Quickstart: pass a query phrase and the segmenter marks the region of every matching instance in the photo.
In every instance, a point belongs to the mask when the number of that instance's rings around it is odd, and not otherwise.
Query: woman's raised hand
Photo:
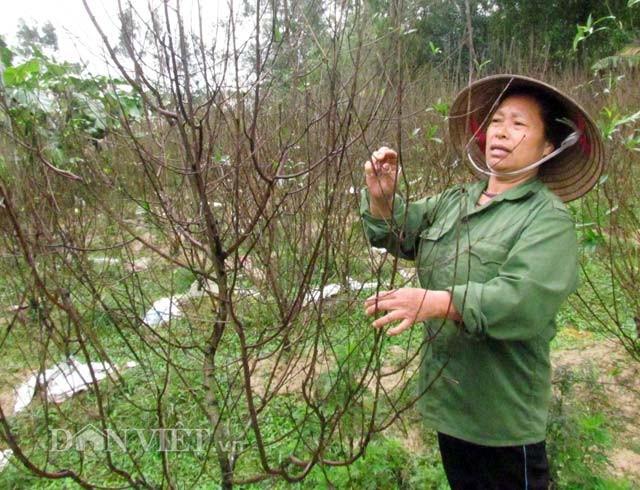
[[[364,164],[366,183],[369,191],[371,212],[376,216],[387,217],[391,215],[391,211],[398,173],[397,152],[392,149],[383,146],[373,153],[370,159]]]

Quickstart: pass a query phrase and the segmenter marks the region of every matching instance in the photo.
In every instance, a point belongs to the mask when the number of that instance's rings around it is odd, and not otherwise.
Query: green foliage
[[[638,32],[637,19],[635,13],[631,8],[636,2],[630,0],[626,8],[622,7],[614,14],[610,8],[609,15],[601,17],[594,21],[591,13],[584,25],[577,24],[577,31],[573,43],[573,51],[577,51],[578,45],[599,31],[607,31],[608,36],[607,42],[602,42],[594,49],[596,55],[592,55],[590,59],[597,59],[590,67],[594,72],[605,71],[613,71],[626,66],[630,68],[637,66],[640,60],[636,41]],[[609,25],[597,27],[595,26],[608,21]]]
[[[3,77],[7,103],[6,107],[16,136],[39,148],[55,164],[64,167],[74,160],[72,148],[76,138],[102,139],[109,131],[119,127],[121,114],[134,121],[141,116],[140,99],[120,81],[103,77],[92,77],[81,75],[79,67],[68,63],[58,63],[35,48],[31,57],[14,65],[16,57],[7,47],[2,49],[2,59],[5,66]]]
[[[640,151],[640,130],[636,129],[625,139],[624,144],[627,149],[635,151]]]
[[[615,208],[605,209],[597,206],[594,212],[590,208],[586,208],[577,203],[569,203],[568,207],[575,219],[579,242],[587,254],[595,253],[598,249],[606,244],[606,240],[603,234],[603,230],[609,222],[610,214],[616,210]],[[600,178],[595,188],[598,189],[608,181],[609,176],[605,173]]]
[[[429,443],[422,452],[417,453],[403,446],[399,439],[378,437],[372,440],[364,456],[348,467],[319,466],[314,469],[303,483],[293,486],[302,489],[324,489],[343,488],[399,490],[427,489],[436,490],[445,490],[449,488],[437,451],[437,444],[432,436],[428,441]],[[290,485],[276,485],[278,489],[292,488]]]
[[[604,107],[601,112],[602,117],[604,118],[599,121],[599,126],[604,137],[611,139],[615,133],[619,132],[622,127],[635,123],[640,119],[640,111],[630,114],[625,115],[621,114],[617,105],[613,105],[612,107]]]
[[[29,88],[33,88],[37,87],[37,77],[36,75],[40,73],[40,61],[37,59],[33,59],[16,66],[9,66],[5,69],[4,76],[4,80],[6,88],[17,87],[23,85]]]
[[[608,28],[605,26],[601,26],[596,28],[597,25],[603,23],[607,21],[615,20],[615,16],[611,16],[601,17],[594,22],[590,13],[585,24],[577,26],[577,32],[574,38],[573,43],[573,50],[577,51],[579,43],[583,42],[597,32],[602,31]]]
[[[450,103],[439,100],[432,106],[437,113],[443,117],[447,117],[449,113],[449,104]]]
[[[612,446],[611,425],[607,417],[596,408],[601,402],[602,389],[593,370],[574,371],[570,369],[556,371],[558,394],[551,408],[547,443],[554,481],[557,488],[579,490],[632,489],[631,484],[623,480],[616,480],[608,475],[609,460],[606,453]],[[585,397],[581,395],[577,396],[577,392],[589,394]]]
[[[431,52],[434,56],[442,53],[442,49],[437,46],[431,41],[429,41],[429,47],[431,51]]]
[[[598,247],[606,244],[606,241],[603,235],[597,231],[595,227],[589,226],[585,226],[582,231],[582,236],[581,243],[586,251],[591,253],[595,252]]]
[[[0,46],[0,62],[2,63],[3,67],[11,66],[14,56],[15,56],[12,50],[5,46]]]

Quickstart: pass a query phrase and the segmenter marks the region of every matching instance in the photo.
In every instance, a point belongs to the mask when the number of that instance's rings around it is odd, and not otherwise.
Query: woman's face
[[[487,136],[485,156],[488,167],[496,172],[517,170],[525,167],[539,160],[553,151],[553,145],[545,139],[545,129],[539,104],[534,98],[524,95],[514,95],[504,99],[491,118],[487,131]]]

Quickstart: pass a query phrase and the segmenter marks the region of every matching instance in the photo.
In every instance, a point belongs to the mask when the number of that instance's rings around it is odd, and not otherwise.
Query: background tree
[[[17,38],[20,46],[17,51],[24,56],[32,55],[35,49],[42,50],[49,50],[53,52],[58,51],[58,41],[55,28],[50,21],[45,22],[42,27],[36,26],[30,26],[21,18],[18,23]]]
[[[469,61],[468,36],[469,22],[473,31],[474,61],[479,67],[487,64],[484,72],[522,71],[523,67],[513,63],[526,63],[527,69],[542,72],[560,69],[574,63],[592,63],[606,54],[620,49],[637,38],[640,19],[638,7],[634,8],[625,0],[607,2],[585,1],[550,2],[543,0],[530,1],[508,0],[476,0],[448,2],[437,0],[407,0],[404,4],[404,32],[414,33],[406,40],[409,64],[413,67],[438,65],[441,73],[464,73]],[[603,19],[603,30],[595,33],[596,39],[603,41],[581,46],[578,58],[572,48],[576,33],[575,26],[586,24],[590,15],[593,20]],[[373,11],[373,25],[379,35],[389,28],[385,15],[391,3],[385,0],[372,0],[370,4]]]

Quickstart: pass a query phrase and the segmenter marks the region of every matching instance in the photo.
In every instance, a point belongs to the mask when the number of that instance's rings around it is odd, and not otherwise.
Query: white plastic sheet
[[[20,412],[30,404],[34,396],[37,386],[46,391],[47,400],[54,402],[60,402],[79,392],[89,389],[93,381],[89,365],[80,363],[72,356],[70,358],[39,374],[34,375],[16,389],[16,399],[14,407],[14,413]],[[113,369],[112,365],[94,362],[90,364],[96,381],[104,379]]]
[[[303,304],[307,305],[310,303],[319,301],[321,297],[326,298],[334,296],[338,294],[341,290],[341,286],[337,284],[329,284],[321,288],[315,288],[310,291],[305,297]]]
[[[172,296],[173,297],[162,298],[154,302],[152,306],[145,315],[144,322],[150,326],[154,326],[169,322],[173,318],[184,316],[180,308],[178,302],[178,297]]]
[[[183,297],[173,296],[177,299],[186,298],[198,298],[210,294],[216,295],[219,294],[219,290],[218,285],[214,282],[206,280],[202,281],[196,280],[191,285],[187,293],[181,296]]]
[[[112,265],[120,263],[120,259],[115,257],[103,257],[105,256],[100,257],[96,256],[97,257],[89,257],[89,261],[96,264]]]
[[[0,472],[4,470],[4,469],[7,465],[13,453],[11,449],[6,449],[2,451],[0,451]]]
[[[373,289],[376,289],[378,286],[378,282],[372,282],[362,283],[355,279],[349,277],[348,282],[349,288],[354,291]]]

